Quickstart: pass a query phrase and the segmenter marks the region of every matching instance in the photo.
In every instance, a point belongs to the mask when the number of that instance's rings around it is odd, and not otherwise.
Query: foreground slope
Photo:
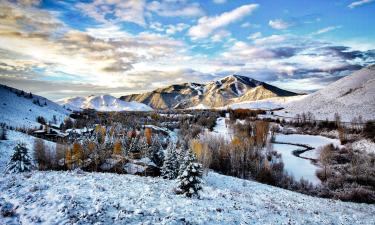
[[[0,122],[5,123],[9,126],[18,127],[26,127],[30,128],[39,127],[40,125],[36,120],[38,116],[43,116],[46,120],[46,122],[50,122],[58,125],[69,115],[69,111],[65,109],[59,105],[43,97],[32,94],[26,93],[22,95],[22,91],[20,90],[2,85],[0,85]]]
[[[296,96],[298,94],[284,90],[268,84],[245,76],[235,75],[231,75],[219,80],[210,82],[206,84],[187,83],[176,85],[172,85],[164,88],[160,88],[154,91],[141,94],[135,94],[121,97],[121,99],[128,101],[135,101],[147,104],[154,108],[160,109],[181,108],[207,108],[224,107],[230,104],[246,101],[252,101],[266,99],[276,97]]]
[[[205,183],[200,199],[189,199],[173,193],[175,182],[158,178],[141,177],[137,176],[100,173],[68,172],[34,172],[29,175],[9,175],[0,178],[1,201],[11,203],[15,208],[16,217],[10,218],[0,218],[5,223],[12,223],[32,224],[38,222],[42,224],[90,224],[94,223],[109,224],[375,224],[374,215],[375,205],[348,203],[332,200],[316,198],[250,181],[246,181],[210,172],[204,179]]]
[[[365,120],[375,119],[375,65],[374,65],[355,72],[339,80],[316,92],[311,94],[299,101],[295,101],[285,105],[284,116],[286,111],[289,113],[286,115],[294,115],[298,113],[311,112],[319,119],[325,119],[327,118],[331,120],[334,118],[334,114],[337,113],[341,116],[342,120],[350,122],[350,120],[354,117],[362,116]]]
[[[70,172],[57,171],[36,172],[14,175],[6,175],[0,176],[0,206],[10,203],[14,209],[15,215],[11,217],[3,217],[0,213],[0,224],[103,224],[271,224],[375,224],[375,205],[351,203],[313,197],[258,183],[209,172],[205,177],[201,199],[190,199],[174,194],[173,189],[176,185],[174,181],[157,178],[113,174],[109,173],[89,173],[76,171]],[[9,141],[0,141],[0,167],[4,168],[4,163],[9,159],[11,151],[17,141],[25,141],[30,146],[33,140],[26,135],[10,130]]]
[[[73,110],[90,109],[94,109],[98,111],[152,111],[152,108],[144,104],[136,102],[127,102],[110,95],[101,95],[97,96],[81,97],[68,98],[57,101],[60,104],[64,106]]]

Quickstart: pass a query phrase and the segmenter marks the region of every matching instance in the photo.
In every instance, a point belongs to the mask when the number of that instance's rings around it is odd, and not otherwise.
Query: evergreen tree
[[[150,148],[150,153],[151,157],[150,158],[156,165],[160,167],[163,165],[164,157],[164,150],[161,145],[159,141],[157,136],[153,138],[151,147]]]
[[[201,164],[189,160],[189,163],[185,169],[182,173],[178,178],[178,185],[176,193],[184,195],[188,197],[196,196],[200,196],[199,195],[198,191],[202,189],[201,182],[202,184],[202,176],[203,172]]]
[[[164,161],[161,172],[163,178],[168,179],[173,179],[177,178],[178,174],[178,165],[176,151],[176,146],[174,143],[170,143],[172,144],[169,144],[166,151],[166,155]]]
[[[23,143],[18,143],[14,148],[14,152],[9,163],[8,164],[6,170],[7,173],[15,173],[26,172],[31,171],[32,167],[31,159],[29,155],[28,154],[28,149],[27,149],[25,144]]]
[[[0,130],[0,140],[7,140],[7,131],[5,127],[1,127]]]
[[[183,156],[179,161],[180,162],[179,169],[179,175],[180,175],[184,172],[187,167],[191,162],[195,162],[196,160],[196,158],[194,154],[191,149],[188,149],[188,151],[183,151],[183,149],[179,149],[182,150],[180,151],[185,153],[184,156],[181,152],[181,156]]]

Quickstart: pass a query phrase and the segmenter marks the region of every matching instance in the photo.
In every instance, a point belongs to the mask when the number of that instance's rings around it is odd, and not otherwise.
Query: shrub
[[[365,125],[363,130],[364,136],[375,141],[375,121],[367,121]]]

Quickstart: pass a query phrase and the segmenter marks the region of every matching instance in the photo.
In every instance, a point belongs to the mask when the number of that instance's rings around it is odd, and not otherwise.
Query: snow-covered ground
[[[0,177],[1,202],[11,203],[15,209],[15,217],[0,218],[1,223],[8,224],[131,224],[375,224],[374,216],[375,206],[366,204],[346,203],[334,200],[316,198],[266,185],[208,172],[200,199],[190,199],[174,194],[175,182],[158,178],[142,177],[131,175],[122,175],[103,173],[66,172],[34,172],[30,174],[8,175]]]
[[[68,111],[59,105],[43,97],[38,96],[33,94],[32,98],[19,96],[13,91],[21,92],[16,89],[10,89],[0,84],[0,122],[5,123],[9,126],[18,127],[35,128],[41,125],[36,121],[38,116],[41,116],[45,118],[47,122],[56,122],[57,126],[69,115]],[[34,104],[34,102],[38,101],[40,105]],[[56,121],[52,121],[55,115]],[[27,96],[30,94],[26,93],[25,95]]]
[[[353,150],[357,150],[362,151],[367,153],[371,153],[375,154],[375,143],[370,140],[366,139],[362,139],[360,140],[355,142],[351,144]]]
[[[214,128],[213,127],[213,131],[205,130],[204,136],[208,137],[211,136],[219,138],[224,138],[224,140],[229,141],[231,141],[233,138],[233,131],[226,123],[226,119],[228,118],[220,117],[216,120],[216,124]]]
[[[68,98],[57,101],[58,103],[74,110],[89,109],[94,109],[98,111],[154,111],[151,107],[142,103],[134,102],[127,102],[110,95],[102,95],[98,96],[80,97]]]
[[[299,96],[281,97],[277,97],[260,100],[254,101],[247,101],[231,104],[225,107],[218,108],[220,109],[224,109],[228,108],[235,109],[258,109],[269,110],[282,108],[288,103],[295,101],[300,100],[306,97],[308,95],[297,95]]]

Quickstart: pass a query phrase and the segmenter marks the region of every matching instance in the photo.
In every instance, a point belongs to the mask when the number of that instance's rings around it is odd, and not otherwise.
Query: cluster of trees
[[[80,168],[89,171],[111,171],[121,173],[123,172],[122,165],[127,162],[129,157],[148,157],[158,166],[162,165],[163,155],[162,146],[157,135],[153,135],[151,129],[146,129],[140,134],[133,130],[125,130],[120,126],[115,126],[108,127],[97,125],[95,129],[92,133],[88,133],[79,137],[72,137],[69,143],[57,144],[55,151],[52,150],[44,144],[43,140],[37,139],[34,145],[34,154],[40,170],[59,169],[71,169]]]
[[[320,162],[322,165],[322,170],[317,172],[317,176],[321,179],[323,187],[317,191],[318,196],[340,199],[344,201],[349,201],[371,203],[375,203],[375,159],[374,154],[367,154],[363,152],[356,152],[349,148],[338,148],[332,145],[328,145],[320,149]]]
[[[175,143],[171,143],[167,148],[165,158],[163,164],[161,173],[163,178],[168,179],[178,179],[178,185],[175,191],[178,194],[184,195],[188,197],[199,196],[199,192],[202,188],[201,185],[203,172],[202,165],[196,162],[196,158],[194,154],[190,148],[188,149],[184,148],[184,144],[177,148]]]
[[[262,110],[243,109],[242,109],[229,109],[228,111],[230,119],[232,120],[241,119],[241,120],[251,118],[257,118],[258,115],[266,114],[266,111]]]

